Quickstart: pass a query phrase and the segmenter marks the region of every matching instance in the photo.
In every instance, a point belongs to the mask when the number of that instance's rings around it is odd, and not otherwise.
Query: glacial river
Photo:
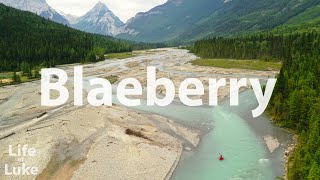
[[[240,179],[265,180],[270,180],[278,176],[282,177],[284,173],[284,163],[283,159],[284,151],[291,139],[291,135],[285,131],[272,124],[269,117],[265,114],[257,118],[253,119],[251,114],[251,110],[255,109],[258,105],[256,98],[250,89],[240,94],[240,107],[230,107],[228,99],[221,101],[218,107],[191,107],[185,106],[178,102],[172,104],[166,107],[152,107],[143,105],[134,109],[158,114],[173,120],[192,129],[201,130],[202,135],[200,144],[195,148],[190,151],[185,151],[171,179],[176,180],[228,180],[232,179],[236,180]],[[272,153],[269,152],[264,140],[264,136],[271,136],[278,139],[280,146]],[[20,97],[20,94],[15,94],[8,102],[1,105],[0,109],[4,111],[14,104],[16,98]],[[108,67],[118,66],[122,67],[124,63],[130,60],[125,60],[108,63]],[[225,161],[220,162],[218,159],[220,152],[225,156]],[[169,50],[163,58],[165,60],[173,56]],[[145,59],[152,59],[160,57],[156,54],[154,55],[146,56]],[[154,63],[159,69],[166,70],[161,63]],[[141,56],[131,60],[140,61],[144,60]],[[84,86],[87,91],[90,89],[86,80]],[[171,50],[175,55],[182,50]],[[185,58],[177,56],[177,60]],[[107,68],[103,66],[96,66],[100,68]],[[187,53],[183,51],[181,56]],[[126,68],[121,69],[126,71]]]
[[[283,178],[285,163],[283,159],[285,149],[290,142],[291,138],[290,134],[271,123],[270,118],[265,114],[257,118],[252,117],[251,111],[259,105],[252,90],[248,90],[240,94],[240,107],[230,107],[229,99],[220,102],[218,107],[210,107],[206,106],[198,107],[189,107],[177,102],[165,107],[148,106],[144,105],[133,108],[146,112],[158,114],[173,120],[192,129],[201,130],[202,134],[200,144],[195,148],[190,151],[185,151],[171,179],[176,180],[229,180],[231,179],[238,180],[242,179],[247,180],[269,180],[274,179],[278,176]],[[270,136],[277,139],[281,145],[273,152],[270,152],[264,140],[264,136]],[[163,65],[161,58],[157,57],[160,60],[153,64],[163,71],[167,72]],[[225,156],[225,161],[218,161],[220,152]],[[117,98],[113,97],[114,103],[119,104]],[[168,71],[171,73],[182,73],[176,72]],[[168,55],[163,57],[165,60]]]
[[[190,107],[183,105],[177,101],[166,107],[147,106],[142,101],[142,105],[133,109],[151,113],[155,113],[161,115],[192,129],[201,130],[202,135],[200,144],[195,148],[190,151],[185,151],[171,179],[176,180],[231,180],[229,179],[238,180],[242,179],[247,180],[269,180],[274,179],[278,176],[283,178],[285,163],[283,159],[285,149],[290,142],[291,138],[290,134],[271,123],[270,118],[265,114],[257,118],[252,118],[251,110],[255,109],[259,105],[252,90],[248,90],[240,94],[240,107],[230,107],[229,99],[220,102],[218,107],[210,107],[206,106],[198,107]],[[270,136],[277,139],[281,145],[273,152],[270,152],[264,140],[264,136]],[[150,59],[158,58],[159,60],[154,62],[155,66],[163,71],[173,73],[182,73],[178,72],[167,71],[161,62],[171,56],[169,53],[164,56],[156,56]],[[220,152],[225,156],[225,161],[218,161]],[[91,89],[87,80],[84,86],[87,91]],[[114,94],[113,96],[113,103],[119,104]]]
[[[272,124],[269,117],[265,114],[257,118],[252,118],[251,110],[256,108],[258,104],[255,99],[254,94],[250,89],[240,94],[240,107],[230,107],[228,99],[222,101],[218,107],[189,107],[176,103],[166,107],[150,107],[142,106],[137,109],[158,114],[167,117],[191,128],[200,129],[203,133],[199,146],[190,152],[185,151],[178,166],[171,179],[176,180],[193,180],[197,179],[206,180],[227,180],[232,179],[236,180],[240,179],[251,180],[271,180],[278,176],[283,177],[285,163],[283,159],[284,151],[291,139],[291,135],[285,131]],[[272,153],[268,150],[263,137],[268,135],[277,138],[281,145]],[[219,153],[222,153],[225,157],[225,161],[218,161]]]

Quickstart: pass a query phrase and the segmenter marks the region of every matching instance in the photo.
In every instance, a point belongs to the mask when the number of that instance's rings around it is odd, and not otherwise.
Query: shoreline
[[[181,128],[187,130],[184,132],[190,136],[184,136],[185,140],[199,137],[199,135],[183,126],[162,116],[143,114],[139,111],[133,110],[129,110],[126,108],[116,106],[113,108],[103,107],[98,109],[85,107],[75,111],[71,111],[56,118],[53,116],[47,116],[28,127],[19,128],[14,135],[0,140],[3,144],[22,143],[30,144],[35,139],[41,138],[42,143],[37,143],[37,148],[45,153],[40,157],[25,160],[25,164],[37,164],[40,168],[39,170],[40,174],[35,177],[49,176],[53,173],[53,177],[60,177],[64,172],[69,178],[73,174],[90,176],[86,169],[95,161],[100,162],[101,160],[94,158],[100,156],[102,152],[112,152],[112,149],[116,148],[125,149],[121,153],[116,156],[132,159],[149,169],[152,167],[150,162],[155,162],[153,164],[164,168],[156,171],[158,175],[165,174],[164,179],[170,179],[179,163],[183,153],[184,147],[182,141],[162,130],[156,124],[152,125],[154,120],[165,126],[170,125],[170,128],[178,129],[175,133],[182,135],[184,134],[177,131]],[[110,159],[101,165],[98,169],[102,168],[109,164],[117,166],[121,161],[112,160],[113,153],[104,154],[104,159]],[[137,132],[142,132],[147,139],[124,134],[124,130],[129,128]],[[7,159],[6,147],[3,147],[2,156],[1,161]],[[54,171],[49,167],[52,165],[60,165]],[[122,166],[121,171],[126,171],[130,166]],[[91,117],[95,121],[85,121],[86,117]],[[71,139],[62,134],[69,134],[75,137]],[[152,152],[153,156],[144,156],[143,154]],[[74,167],[72,165],[78,161],[82,163]],[[137,154],[140,158],[136,159],[132,153]],[[152,174],[147,173],[142,176],[148,177]],[[123,112],[128,113],[128,115],[122,116]],[[62,164],[58,163],[63,156]],[[14,165],[18,162],[14,161],[10,162]],[[80,146],[74,150],[73,146]],[[107,131],[100,129],[106,127]],[[78,152],[78,148],[87,150],[82,150]],[[62,169],[65,167],[71,167],[68,169]],[[102,119],[107,117],[108,121]],[[107,115],[112,112],[114,115]],[[33,131],[26,131],[31,128]],[[55,156],[62,156],[56,159]],[[64,157],[64,152],[68,152]],[[167,160],[161,159],[161,156]],[[105,125],[101,125],[102,121]],[[107,116],[100,116],[104,114]]]
[[[5,113],[3,117],[7,116],[10,117],[20,117],[20,115],[37,114],[41,114],[46,113],[46,115],[34,121],[24,123],[30,123],[33,131],[31,132],[22,132],[29,127],[24,127],[17,132],[14,136],[10,137],[10,141],[26,133],[31,135],[30,140],[38,139],[44,138],[43,142],[47,142],[51,145],[47,148],[49,154],[54,148],[55,143],[60,143],[55,139],[55,135],[63,139],[67,142],[79,141],[80,143],[87,136],[101,128],[108,127],[107,134],[101,133],[102,139],[94,140],[94,147],[110,148],[125,147],[127,152],[121,152],[123,157],[132,158],[132,153],[145,160],[149,158],[155,159],[155,163],[151,160],[143,165],[151,166],[148,171],[142,171],[143,175],[154,174],[149,172],[154,170],[149,162],[167,167],[166,171],[165,179],[170,179],[179,165],[184,151],[188,151],[190,147],[198,148],[199,141],[203,138],[203,133],[200,128],[197,136],[194,135],[193,127],[170,118],[152,113],[141,112],[137,110],[117,106],[113,107],[101,107],[102,111],[96,114],[94,122],[90,122],[82,121],[78,122],[72,119],[77,115],[78,120],[87,116],[89,114],[82,114],[88,107],[76,108],[72,108],[72,105],[65,107],[58,111],[37,106],[40,97],[37,88],[31,87],[40,85],[38,80],[17,85],[7,86],[1,91],[9,91],[14,90],[18,92],[23,91],[18,96],[9,92],[4,95],[14,99],[26,96],[24,100],[11,102],[12,107],[4,107]],[[190,54],[185,58],[185,52],[173,49],[166,49],[162,53],[159,49],[153,55],[153,53],[132,59],[113,62],[109,65],[109,61],[103,61],[89,66],[84,64],[85,75],[92,76],[120,75],[119,80],[129,77],[135,77],[145,82],[145,61],[149,59],[160,69],[158,76],[160,78],[169,76],[173,78],[174,82],[178,82],[182,79],[189,76],[188,72],[198,74],[205,83],[209,73],[219,78],[224,77],[224,75],[237,76],[233,73],[246,74],[252,75],[257,73],[263,76],[273,72],[261,72],[229,69],[225,70],[217,68],[208,68],[204,67],[195,69],[188,63],[188,58],[193,59],[194,55]],[[81,165],[77,171],[79,176],[84,172],[91,162],[100,163],[97,157],[102,154],[93,150],[87,154],[88,160]],[[127,129],[133,130],[154,141],[150,142],[146,139],[129,136],[122,133]],[[219,102],[227,99],[230,93],[226,90],[222,90],[219,96]],[[108,169],[107,163],[119,164],[120,160],[112,159],[113,155],[107,155],[111,160],[105,164],[99,164]],[[105,138],[109,136],[115,137],[118,144],[104,142]],[[167,55],[166,64],[162,63],[161,59],[151,60],[160,55]],[[154,157],[142,153],[149,149],[152,152],[159,152],[153,154]],[[108,114],[107,120],[100,118],[101,114]],[[36,142],[40,149],[48,145]],[[64,135],[57,134],[53,129],[63,131]],[[179,147],[169,145],[176,140]],[[162,117],[155,122],[154,114]],[[64,67],[67,71],[73,68],[68,65]],[[241,88],[241,93],[249,88],[251,87]],[[184,58],[176,62],[179,55]],[[162,159],[156,156],[168,157],[169,159]],[[157,92],[165,92],[160,87]],[[24,103],[29,103],[26,107],[21,107]],[[184,142],[189,142],[184,148]],[[119,110],[118,115],[113,112]],[[168,146],[161,146],[170,142]],[[173,66],[177,63],[181,64],[178,66]],[[172,130],[176,135],[170,134]],[[24,141],[16,140],[14,143]],[[6,137],[3,142],[8,142]],[[132,178],[136,175],[133,171]],[[124,67],[130,67],[130,71]],[[30,142],[26,138],[24,142]],[[72,86],[66,85],[67,89]],[[141,124],[140,120],[146,122]],[[177,57],[172,56],[173,52]],[[68,103],[73,103],[71,99]],[[167,123],[162,120],[167,119]],[[168,137],[168,142],[164,143]],[[178,149],[175,153],[173,149]],[[177,156],[173,159],[172,155]],[[168,168],[169,163],[172,165]],[[31,92],[33,96],[29,96]]]
[[[299,143],[299,136],[297,134],[293,134],[292,137],[292,144],[291,142],[285,150],[284,158],[283,158],[285,162],[285,174],[284,179],[287,180],[288,180],[288,177],[287,176],[289,171],[288,171],[290,164],[290,159],[294,154],[296,150]]]
[[[290,134],[291,134],[291,139],[286,148],[284,148],[283,161],[285,162],[284,165],[284,173],[283,178],[286,180],[288,180],[288,178],[287,178],[290,160],[290,159],[294,154],[299,143],[299,135],[297,134],[293,131],[291,129],[285,128],[278,126],[278,124],[273,121],[273,117],[270,115],[268,111],[266,111],[266,114],[270,117],[271,121],[271,123]]]
[[[183,146],[178,150],[181,150],[177,153],[179,153],[179,155],[173,165],[170,170],[167,174],[166,178],[163,180],[170,180],[172,176],[180,162],[183,155]]]

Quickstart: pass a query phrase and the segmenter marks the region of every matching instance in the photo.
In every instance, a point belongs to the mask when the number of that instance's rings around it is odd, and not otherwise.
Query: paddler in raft
[[[219,158],[220,161],[223,161],[224,159],[224,158],[219,152],[220,157]]]

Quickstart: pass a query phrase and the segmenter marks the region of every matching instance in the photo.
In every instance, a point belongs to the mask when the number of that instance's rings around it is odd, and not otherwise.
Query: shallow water
[[[252,118],[251,112],[258,104],[252,91],[249,90],[240,94],[240,107],[229,107],[229,100],[225,100],[217,107],[189,107],[176,103],[166,107],[152,107],[142,106],[135,109],[137,109],[158,114],[164,116],[189,127],[202,130],[204,134],[198,147],[194,150],[190,152],[185,152],[176,170],[173,175],[172,179],[183,180],[193,179],[206,180],[210,180],[215,179],[219,180],[230,179],[237,179],[268,180],[273,179],[278,176],[282,177],[284,173],[284,166],[283,157],[284,149],[289,142],[291,135],[285,131],[273,125],[267,115],[263,115],[257,118]],[[269,135],[278,139],[281,145],[272,153],[270,153],[262,138],[267,135]],[[220,152],[227,158],[222,162],[218,160]]]
[[[184,152],[181,160],[176,170],[173,175],[172,179],[183,180],[193,179],[206,180],[210,180],[215,179],[219,180],[230,179],[256,179],[266,180],[273,179],[277,176],[282,176],[284,172],[283,152],[291,137],[287,132],[273,125],[267,115],[262,115],[261,117],[253,119],[250,111],[258,106],[252,91],[248,90],[240,95],[240,107],[230,108],[228,100],[221,102],[219,107],[190,107],[177,103],[172,104],[166,107],[149,107],[145,105],[135,108],[142,111],[158,114],[173,120],[188,127],[201,130],[202,134],[201,141],[198,147],[190,152]],[[263,136],[270,135],[278,139],[281,145],[275,152],[270,153],[264,143]],[[101,69],[115,66],[119,66],[122,71],[127,69],[123,63],[134,61],[130,59],[115,62],[105,66],[101,61],[101,67],[98,63],[97,68]],[[0,105],[0,110],[4,110],[13,105],[17,98],[21,98],[19,94],[14,96],[7,102]],[[153,64],[165,72],[184,74],[192,76],[197,76],[196,74],[185,72],[177,72],[167,71],[162,62]],[[140,57],[140,60],[147,59],[158,58],[160,62],[163,58],[170,57],[170,54],[163,57],[156,55],[149,57]],[[219,152],[225,156],[225,161],[221,162],[218,160]],[[83,85],[88,92],[91,88],[86,80]],[[119,104],[114,96],[114,103]],[[205,75],[210,76],[217,76],[217,74]],[[85,80],[91,79],[88,76]],[[71,82],[73,77],[70,77]]]
[[[219,180],[230,179],[237,179],[268,180],[273,179],[277,176],[283,176],[284,172],[284,164],[283,159],[284,149],[291,139],[291,135],[271,123],[270,119],[267,115],[263,115],[257,118],[252,118],[251,110],[255,109],[258,105],[254,93],[250,90],[243,92],[240,96],[240,107],[230,107],[228,98],[217,107],[210,107],[206,106],[198,107],[189,107],[177,102],[165,107],[147,106],[142,102],[143,106],[135,107],[134,109],[157,114],[164,116],[190,128],[201,130],[202,134],[201,141],[198,147],[189,152],[184,153],[178,166],[171,179],[184,180],[194,179],[205,180],[210,180],[215,179]],[[270,153],[263,139],[263,137],[268,135],[277,138],[281,145],[272,153]],[[226,159],[222,162],[218,161],[219,153],[222,153]],[[84,86],[87,91],[92,88],[86,82]],[[113,96],[113,103],[119,104],[114,94]],[[163,68],[161,63],[155,64],[159,69]],[[89,77],[84,79],[90,79]]]

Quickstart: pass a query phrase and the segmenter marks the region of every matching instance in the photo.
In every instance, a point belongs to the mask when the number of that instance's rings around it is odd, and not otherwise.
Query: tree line
[[[282,68],[277,78],[278,79],[268,111],[276,123],[283,127],[292,129],[299,134],[299,144],[289,162],[288,178],[295,180],[299,179],[318,180],[320,176],[320,31],[315,30],[311,30],[307,32],[296,32],[288,34],[280,34],[264,33],[231,38],[215,37],[197,41],[191,50],[203,58],[221,58],[246,59],[279,60],[283,62]]]
[[[0,4],[0,71],[31,71],[35,66],[50,67],[60,64],[64,64],[82,62],[94,62],[104,58],[104,54],[109,53],[125,52],[132,51],[132,43],[104,36],[91,34],[72,29],[63,25],[55,23],[29,12],[20,11]]]
[[[294,54],[298,52],[301,53],[309,53],[310,46],[314,43],[319,43],[316,41],[319,37],[319,31],[313,30],[314,31],[301,33],[297,32],[290,34],[282,35],[284,34],[277,34],[267,33],[250,35],[232,38],[216,37],[206,39],[195,42],[194,46],[191,50],[198,55],[203,58],[218,58],[243,59],[249,59],[272,60],[280,60],[282,61],[289,58]],[[305,46],[301,46],[302,43]]]

